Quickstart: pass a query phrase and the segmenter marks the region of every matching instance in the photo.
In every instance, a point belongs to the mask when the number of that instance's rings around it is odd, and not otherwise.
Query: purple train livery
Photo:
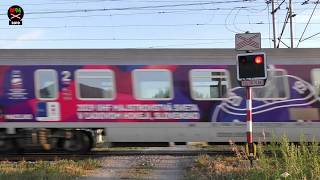
[[[240,87],[236,79],[235,51],[231,49],[135,49],[91,50],[2,50],[0,69],[0,108],[1,112],[0,123],[0,151],[5,152],[39,146],[47,150],[61,148],[67,151],[80,152],[90,150],[102,135],[107,142],[173,142],[204,141],[213,142],[244,141],[246,112],[245,89]],[[255,142],[262,138],[267,141],[274,135],[287,134],[292,141],[297,141],[302,134],[310,139],[319,137],[320,119],[320,57],[319,49],[264,49],[268,59],[268,79],[265,87],[253,87],[253,117]]]

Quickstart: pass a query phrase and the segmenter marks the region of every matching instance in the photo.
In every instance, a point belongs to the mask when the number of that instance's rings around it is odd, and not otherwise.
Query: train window
[[[79,99],[90,100],[111,100],[115,98],[115,90],[114,79],[114,75],[113,71],[105,69],[93,69],[95,70],[87,69],[83,69],[81,70],[77,70],[76,73],[77,92],[77,96]]]
[[[40,69],[42,70],[37,70],[35,73],[35,78],[36,94],[37,98],[47,100],[53,100],[57,98],[58,94],[57,71],[50,69]]]
[[[312,69],[311,74],[312,84],[314,85],[316,93],[318,96],[319,98],[320,96],[320,68],[316,68],[318,69]]]
[[[264,100],[276,100],[287,99],[289,96],[289,84],[287,74],[285,70],[281,69],[268,69],[267,74],[268,72],[268,79],[265,86],[261,87],[253,87],[253,96],[255,99]]]
[[[192,98],[196,100],[218,100],[225,99],[227,96],[227,92],[230,86],[229,75],[228,71],[227,70],[219,69],[194,69],[190,71],[190,77],[191,94]]]
[[[173,85],[171,72],[167,70],[153,69],[154,70],[148,69],[149,70],[143,69],[133,70],[134,92],[134,94],[136,98],[136,99],[147,100],[168,100],[173,98]]]

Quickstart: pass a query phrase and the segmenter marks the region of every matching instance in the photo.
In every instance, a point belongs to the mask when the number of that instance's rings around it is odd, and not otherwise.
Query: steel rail
[[[203,150],[113,150],[111,151],[95,151],[88,153],[83,154],[61,153],[34,153],[12,154],[14,153],[6,154],[2,154],[0,157],[0,161],[39,161],[37,160],[52,161],[65,159],[78,160],[92,158],[99,158],[109,156],[156,156],[154,155],[161,156],[196,156],[205,154],[211,156],[235,156],[235,153],[231,151],[225,151]]]

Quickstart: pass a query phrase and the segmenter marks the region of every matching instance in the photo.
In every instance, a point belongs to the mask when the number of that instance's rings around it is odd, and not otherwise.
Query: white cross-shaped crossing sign
[[[257,50],[261,49],[261,34],[259,33],[242,33],[240,34],[236,34],[235,37],[235,49],[239,51],[246,51]]]

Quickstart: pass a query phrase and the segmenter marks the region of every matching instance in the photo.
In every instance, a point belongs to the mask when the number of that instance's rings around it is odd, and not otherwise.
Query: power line
[[[198,0],[174,0],[176,1],[168,0],[162,0],[164,1],[158,0],[115,0],[90,0],[88,1],[75,1],[69,2],[71,1],[55,2],[37,3],[30,3],[18,4],[21,6],[35,6],[52,5],[56,5],[75,4],[85,4],[94,3],[109,2],[107,3],[114,2],[123,3],[132,2],[151,3],[161,3],[180,2],[185,2],[204,3],[212,2],[214,1],[202,0],[204,1]],[[264,2],[256,2],[256,0],[250,0],[248,1],[240,0],[236,2],[233,3],[240,3],[255,2],[255,4],[259,3],[264,4]],[[292,4],[299,4],[303,5],[310,4],[316,4],[316,1],[305,3],[305,1],[301,2],[295,2]],[[2,6],[7,7],[13,5],[11,4],[1,4],[0,6]],[[229,2],[227,1],[226,1],[227,3]]]
[[[75,4],[83,4],[94,3],[109,2],[107,3],[114,2],[123,3],[132,2],[151,3],[167,3],[178,2],[182,2],[187,3],[185,2],[191,3],[189,2],[198,3],[210,3],[215,1],[203,0],[204,1],[198,0],[177,0],[173,1],[167,0],[163,1],[157,0],[134,0],[130,1],[126,0],[90,0],[88,1],[74,1],[70,2],[70,1],[59,2],[55,2],[37,3],[30,3],[18,4],[21,6],[35,6],[52,5],[56,5]],[[235,3],[248,2],[252,2],[257,0],[251,0],[247,1],[241,0],[237,0],[239,1],[224,1],[227,3]],[[7,4],[5,5],[1,4],[0,6],[10,6],[13,4]],[[262,3],[260,2],[254,2],[257,3]]]
[[[91,17],[95,17],[119,16],[124,15],[122,16],[130,15],[134,15],[155,14],[161,14],[178,13],[182,13],[192,11],[221,11],[232,10],[235,8],[199,8],[187,9],[183,9],[179,8],[181,9],[161,9],[163,10],[155,9],[130,9],[133,10],[145,10],[158,11],[156,12],[136,13],[118,13],[102,14],[86,15],[80,16],[82,15],[59,16],[51,16],[31,17],[26,17],[23,19],[47,19],[66,18],[74,18]],[[76,10],[72,10],[52,11],[46,11],[49,13],[58,13],[56,14],[63,13],[73,13],[79,12],[86,13],[98,11],[121,11],[120,9],[116,10],[117,9],[80,9]],[[261,12],[266,9],[254,9],[253,6],[238,6],[240,7],[234,7],[241,9],[254,10],[258,12]],[[41,13],[45,14],[47,12],[33,12],[27,13],[27,11],[25,14],[32,15],[43,14]],[[254,14],[250,14],[250,16],[259,16],[261,15]],[[229,15],[227,14],[216,14],[219,15]],[[7,18],[2,18],[4,19],[0,19],[1,20],[7,20]],[[248,16],[246,15],[237,15],[240,16]],[[300,10],[302,9],[298,9],[296,10]],[[6,14],[1,14],[4,15]]]
[[[224,39],[206,38],[200,39],[202,38],[59,38],[53,38],[51,39],[0,39],[0,40],[5,41],[210,41],[215,40],[213,41],[220,40],[234,40],[232,39],[227,39],[229,38]]]
[[[242,0],[234,0],[232,1],[220,1],[212,2],[194,3],[190,3],[174,4],[160,5],[142,6],[129,7],[111,8],[104,8],[88,9],[84,9],[66,10],[46,11],[32,12],[27,12],[24,14],[50,14],[69,13],[90,12],[109,11],[115,11],[132,10],[136,10],[147,9],[158,8],[179,7],[198,6],[204,5],[219,4],[225,4],[238,2],[242,2]]]
[[[234,25],[232,24],[223,24],[225,23],[217,24],[197,23],[193,24],[137,24],[117,25],[72,25],[52,26],[27,26],[20,28],[22,27],[14,27],[0,28],[1,29],[12,29],[10,30],[17,29],[56,29],[75,28],[113,28],[132,27],[176,27],[195,26],[219,26]],[[245,24],[250,25],[255,24],[253,23],[238,23],[241,24]],[[259,23],[255,23],[257,25],[264,25],[264,23],[258,22]]]
[[[239,33],[235,31],[234,31],[227,26],[229,25],[228,22],[229,17],[231,14],[236,8],[233,8],[229,13],[225,19],[224,23],[225,21],[224,25],[227,30],[233,33]]]
[[[127,7],[119,8],[103,8],[60,10],[37,11],[26,13],[31,16],[23,18],[26,19],[36,19],[73,18],[77,17],[81,18],[85,17],[104,16],[128,15],[143,14],[158,14],[181,13],[186,14],[186,12],[195,11],[217,11],[230,10],[235,9],[233,8],[200,8],[195,7],[185,8],[183,7],[207,5],[211,4],[212,5],[221,3],[229,3],[231,4],[243,2],[243,0],[235,0],[233,1],[220,1],[216,2],[212,1],[188,1],[188,3],[178,4],[170,4],[146,6]],[[41,26],[27,26],[4,28],[0,28],[1,29],[19,30],[22,29],[36,29],[40,28],[47,29],[80,28],[100,28],[145,27],[186,27],[190,26],[193,27],[216,26],[221,26],[232,25],[236,28],[235,24],[244,25],[266,25],[271,23],[269,22],[262,22],[236,23],[236,16],[249,16],[239,14],[240,10],[245,9],[247,13],[251,8],[258,12],[254,14],[251,13],[250,16],[258,16],[257,13],[260,13],[261,9],[254,9],[254,7],[248,6],[239,6],[236,14],[232,12],[234,16],[233,23],[215,24],[192,23],[188,24],[140,24],[106,25],[75,25]],[[132,41],[140,41],[138,37],[138,39],[105,38],[106,39],[91,38],[87,38],[79,39],[75,38],[65,39],[52,39],[30,40],[31,41]],[[175,40],[180,41],[197,41],[196,39],[170,39],[172,40],[164,39],[152,39],[144,38],[140,40],[142,41],[153,40],[157,40],[161,41],[164,40],[173,41]],[[107,12],[110,11],[133,11],[133,13],[118,13],[102,14],[102,12]],[[96,2],[126,2],[121,0],[102,0]],[[84,13],[87,14],[83,16],[71,15],[67,15],[71,13]],[[225,41],[234,40],[233,38],[224,40],[222,39],[212,39],[210,40],[217,41]],[[58,14],[62,16],[46,16],[45,16],[42,14]],[[90,14],[92,12],[101,12],[101,14],[94,15]],[[198,41],[209,41],[210,39],[199,39]],[[151,11],[155,10],[158,12],[142,12],[145,11]],[[135,13],[135,10],[143,11],[141,12]],[[32,17],[32,15],[41,15],[37,17]],[[308,23],[307,24],[320,24],[320,23]],[[171,1],[174,2],[184,2],[182,1]],[[305,24],[307,23],[294,23],[297,24]],[[65,13],[65,17],[61,15]],[[170,2],[168,1],[160,1],[163,2]],[[271,39],[269,38],[262,38],[265,39]],[[184,44],[187,45],[193,45],[191,44]],[[223,15],[228,15],[226,14],[220,14]]]
[[[64,2],[55,2],[39,3],[32,3],[18,4],[21,6],[36,6],[51,5],[58,5],[73,4],[84,4],[89,3],[104,2],[114,2],[114,0],[105,0],[97,1],[91,0],[93,1],[80,1]],[[9,4],[5,5],[1,4],[0,6],[3,6],[8,7],[12,5],[13,4]]]
[[[219,26],[236,25],[234,24],[241,25],[268,25],[271,23],[261,22],[251,22],[247,23],[237,23],[233,24],[225,23],[216,24],[202,23],[179,24],[133,24],[113,25],[71,25],[51,26],[32,26],[16,27],[12,27],[0,28],[1,29],[8,29],[12,30],[17,29],[57,29],[76,28],[113,28],[132,27],[179,27],[194,26],[198,27],[203,26]],[[318,23],[308,23],[311,24],[320,24],[320,22]],[[298,24],[307,24],[305,23],[295,23]]]
[[[241,9],[245,9],[249,11],[253,10],[259,12],[263,11],[261,10],[266,10],[266,8],[262,9],[256,9],[252,7],[258,7],[256,6],[237,6],[239,7],[229,8],[191,8],[193,9],[188,8],[170,9],[141,9],[143,10],[158,11],[156,12],[149,12],[150,14],[155,13],[155,14],[163,12],[172,10],[177,11],[203,11],[227,11],[231,10],[235,8]],[[26,19],[32,19],[53,18],[73,17],[78,17],[103,16],[122,15],[128,15],[141,14],[139,13],[130,13],[126,14],[112,14],[92,15],[87,15],[79,16],[81,15],[67,16],[47,16],[31,18],[23,18]],[[69,11],[73,11],[82,12],[86,13],[96,11],[118,11],[115,9],[80,9],[76,10],[61,10],[64,12],[58,11],[53,11],[53,13],[69,13]],[[43,13],[45,14],[47,12],[34,12],[26,13],[28,12],[24,13],[30,15],[35,15],[39,13]],[[259,16],[261,15],[251,14],[249,15],[252,16]],[[308,8],[304,9],[295,9],[298,10],[308,10]],[[131,9],[134,10],[141,10],[139,9]],[[302,14],[299,15],[306,15],[306,13]],[[5,14],[0,14],[1,15],[7,15]],[[226,14],[220,14],[223,15],[228,15]],[[247,16],[245,15],[239,15],[242,16]],[[117,10],[121,11],[120,9]],[[143,14],[145,13],[140,13]],[[286,14],[281,14],[284,15]]]
[[[120,16],[124,16],[141,15],[158,14],[156,15],[169,14],[193,14],[195,13],[200,14],[206,14],[202,12],[205,11],[217,11],[232,10],[229,8],[216,8],[212,9],[189,9],[185,10],[167,11],[162,11],[150,12],[130,13],[117,13],[103,14],[83,15],[77,15],[55,16],[51,16],[31,17],[26,17],[23,19],[57,19],[64,18],[62,19],[69,18],[82,18],[99,17],[103,17]],[[215,13],[215,15],[227,15],[229,14],[219,13]],[[262,15],[253,14],[249,16],[259,16],[257,17],[264,16]],[[8,18],[0,18],[0,20],[6,20],[6,22]],[[247,16],[249,15],[245,15],[239,14],[236,16]]]
[[[244,30],[242,30],[236,26],[240,24],[236,22],[238,16],[240,11],[242,10],[240,9],[239,8],[237,12],[234,16],[233,23],[232,23],[235,29],[240,32],[247,32]]]
[[[307,40],[308,40],[320,34],[320,32],[319,32],[317,33],[316,33],[308,37],[303,39],[302,41],[301,39],[301,42]]]
[[[302,39],[305,32],[308,26],[315,11],[318,4],[319,3],[316,3],[314,8],[307,23],[301,36],[298,42],[297,47],[299,46],[300,42],[302,42],[301,39]],[[319,2],[319,1],[320,0],[316,1]]]
[[[192,43],[176,44],[163,45],[149,46],[149,48],[161,48],[170,47],[174,47],[178,46],[179,47],[183,46],[198,45],[202,45],[213,44],[217,44],[226,43],[226,41],[217,41],[219,42],[215,41],[211,41],[213,42],[199,43]]]
[[[2,41],[234,41],[234,38],[63,38],[39,39],[13,39],[7,38],[9,39],[4,38],[2,39],[0,39]],[[263,39],[269,40],[269,38],[260,38]],[[290,37],[286,38],[281,38],[284,39],[290,39]],[[297,39],[299,38],[295,38],[293,39]]]

